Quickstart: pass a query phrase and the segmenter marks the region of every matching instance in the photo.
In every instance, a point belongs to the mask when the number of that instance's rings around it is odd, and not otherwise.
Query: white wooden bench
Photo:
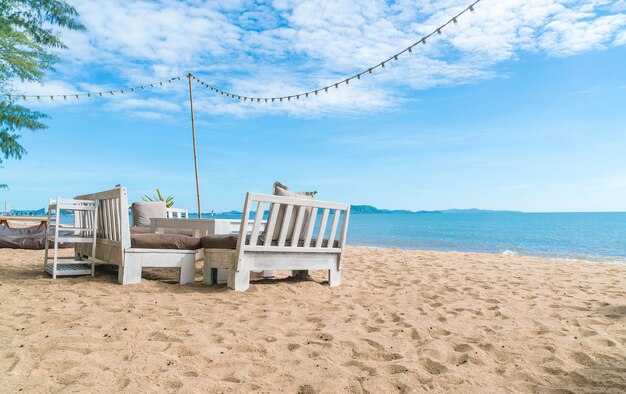
[[[244,291],[249,288],[250,271],[273,270],[292,270],[295,275],[307,274],[309,270],[327,270],[329,275],[329,285],[332,287],[340,285],[340,275],[349,219],[350,206],[346,204],[320,201],[309,199],[251,193],[247,193],[242,218],[249,218],[254,204],[255,216],[251,233],[247,235],[247,221],[242,219],[235,249],[204,248],[204,284],[215,284],[215,274],[217,269],[228,269],[228,286],[237,291]],[[274,237],[281,206],[284,214],[278,237]],[[269,208],[269,216],[263,234],[261,230],[265,208]],[[295,221],[289,235],[290,223],[295,215]],[[310,210],[308,224],[305,219],[307,210]]]
[[[180,269],[180,284],[193,283],[195,274],[195,262],[196,250],[152,249],[132,248],[129,220],[127,191],[123,188],[117,188],[111,190],[74,197],[78,199],[94,200],[98,201],[98,216],[95,255],[89,245],[76,244],[75,249],[76,257],[94,259],[117,265],[118,269],[118,283],[123,285],[140,283],[142,268],[152,268],[171,267]]]

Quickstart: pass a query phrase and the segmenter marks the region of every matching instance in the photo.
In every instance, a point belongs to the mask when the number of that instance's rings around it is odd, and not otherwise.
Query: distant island
[[[395,214],[399,213],[406,214],[435,214],[458,213],[470,214],[485,213],[520,213],[520,211],[506,211],[486,210],[473,208],[469,209],[459,209],[437,210],[430,211],[426,210],[415,211],[407,210],[399,210],[379,209],[370,205],[351,205],[351,214]]]
[[[399,213],[408,214],[439,214],[444,213],[441,211],[421,211],[399,210],[379,209],[373,206],[369,205],[352,205],[350,210],[351,214],[395,214]]]

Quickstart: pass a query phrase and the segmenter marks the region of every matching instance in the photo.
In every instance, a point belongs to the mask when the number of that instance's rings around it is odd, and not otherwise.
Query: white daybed
[[[119,269],[118,276],[118,283],[123,285],[140,283],[142,268],[147,267],[153,268],[171,267],[180,269],[180,284],[193,283],[195,274],[195,263],[196,249],[191,250],[169,249],[155,249],[135,248],[131,247],[131,235],[129,221],[127,192],[125,188],[114,188],[116,189],[74,197],[77,199],[94,200],[98,201],[98,216],[95,255],[90,245],[76,244],[75,251],[77,259],[90,258],[117,265]],[[186,210],[175,209],[169,211],[167,216],[186,216]],[[171,213],[175,211],[175,215]]]

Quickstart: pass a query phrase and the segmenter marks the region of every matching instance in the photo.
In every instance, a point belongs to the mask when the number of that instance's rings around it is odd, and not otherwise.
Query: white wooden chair
[[[45,238],[44,271],[50,274],[54,280],[57,276],[78,275],[89,275],[94,276],[95,270],[95,261],[87,262],[80,258],[58,256],[59,243],[70,243],[81,244],[86,248],[91,248],[92,252],[96,249],[96,231],[98,220],[98,208],[96,200],[78,199],[63,199],[58,197],[54,199],[50,199],[48,207],[48,217]],[[74,212],[74,225],[61,227],[59,222],[62,210]],[[50,243],[53,243],[53,257],[49,256]]]
[[[188,217],[188,210],[183,208],[179,208],[169,207],[171,208],[166,208],[167,219],[168,218],[172,218],[187,219]]]
[[[152,249],[132,248],[129,221],[127,192],[125,188],[116,188],[111,190],[75,197],[79,199],[88,199],[98,201],[98,217],[95,250],[79,244],[75,247],[76,258],[90,257],[118,266],[118,283],[123,285],[140,283],[142,268],[165,267],[180,268],[180,284],[193,283],[195,274],[195,262],[196,250],[158,249]]]
[[[204,248],[204,284],[214,284],[217,269],[228,269],[228,286],[237,291],[248,290],[251,271],[290,269],[296,275],[306,274],[310,270],[327,270],[329,275],[329,285],[332,287],[340,285],[340,276],[348,226],[350,206],[347,204],[319,201],[308,199],[251,193],[247,193],[242,218],[248,218],[254,203],[256,204],[255,217],[250,236],[246,233],[247,220],[241,220],[236,249]],[[264,230],[261,234],[261,227],[266,206],[271,210]],[[278,218],[281,208],[284,213],[282,223],[278,226]],[[280,227],[277,239],[273,241],[275,230]],[[330,230],[326,227],[331,219]],[[305,218],[309,212],[308,224]],[[295,214],[295,222],[290,225]]]

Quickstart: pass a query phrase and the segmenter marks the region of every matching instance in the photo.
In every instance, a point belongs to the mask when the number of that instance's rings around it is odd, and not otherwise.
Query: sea
[[[350,216],[348,243],[355,245],[409,249],[493,253],[508,255],[522,255],[602,262],[626,263],[626,212],[608,213],[541,213],[497,212],[461,213],[426,214],[408,213],[368,214],[355,214]]]
[[[521,255],[598,262],[608,262],[626,264],[626,212],[580,213],[534,213],[481,211],[477,212],[413,213],[351,214],[347,241],[349,245],[425,250],[494,253],[508,255]],[[237,216],[229,215],[210,216],[216,218],[232,218]],[[70,223],[72,219],[68,218],[62,221]],[[190,213],[190,219],[198,216]]]

